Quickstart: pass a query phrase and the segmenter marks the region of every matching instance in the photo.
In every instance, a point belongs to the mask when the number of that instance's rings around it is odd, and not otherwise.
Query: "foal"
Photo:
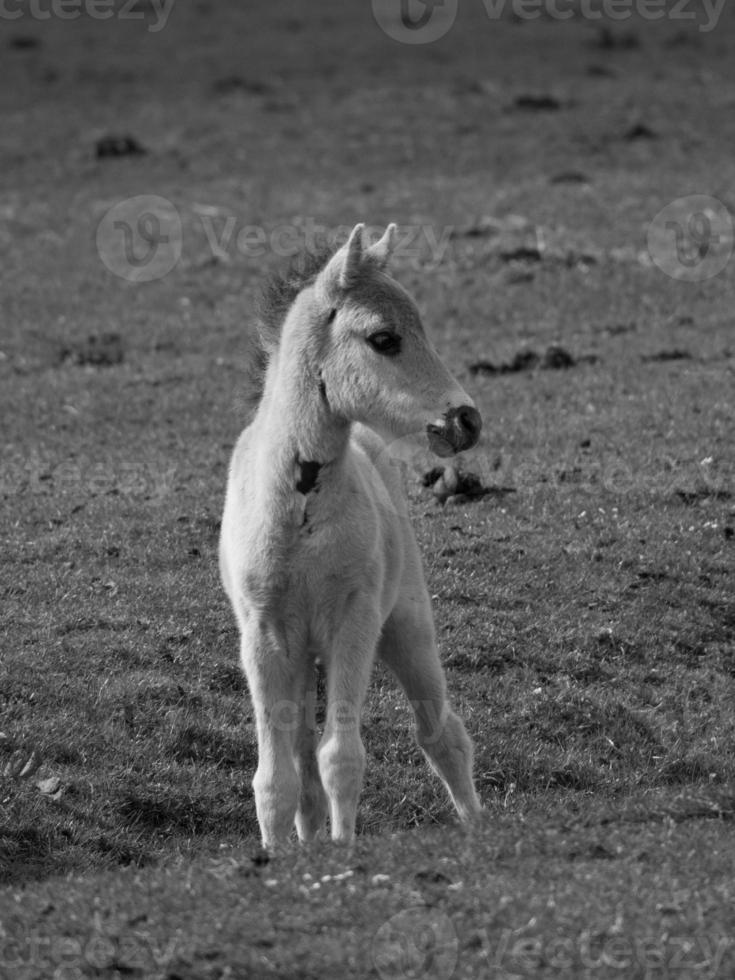
[[[264,387],[254,419],[237,440],[231,463],[220,541],[220,572],[240,627],[242,660],[255,712],[259,759],[253,785],[263,844],[270,849],[286,842],[294,825],[302,842],[313,839],[324,827],[328,809],[332,839],[352,840],[365,762],[359,719],[376,654],[394,671],[414,709],[418,744],[446,785],[461,819],[468,820],[481,809],[472,781],[472,746],[463,724],[447,703],[446,686],[436,647],[430,602],[397,466],[390,462],[386,441],[425,433],[433,452],[446,457],[476,444],[482,421],[471,400],[446,369],[425,334],[413,299],[384,270],[395,244],[396,225],[390,225],[380,241],[368,248],[363,245],[363,225],[356,225],[347,242],[296,294],[268,351]],[[324,733],[318,742],[314,717],[317,658],[326,669],[328,695]]]

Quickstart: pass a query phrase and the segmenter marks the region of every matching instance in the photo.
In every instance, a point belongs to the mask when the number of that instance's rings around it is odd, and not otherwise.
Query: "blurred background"
[[[312,3],[173,0],[97,3],[91,0],[36,0],[34,5],[8,0],[0,17],[0,246],[3,256],[3,350],[43,362],[57,355],[58,335],[91,330],[90,316],[128,319],[140,302],[164,316],[148,330],[165,334],[172,301],[187,318],[201,313],[209,331],[232,325],[233,309],[266,266],[308,244],[309,229],[338,231],[361,219],[377,227],[391,220],[413,227],[413,251],[407,240],[403,256],[413,270],[427,266],[458,284],[453,262],[473,253],[463,315],[482,318],[497,344],[493,323],[538,321],[538,307],[524,311],[526,289],[487,303],[495,281],[498,232],[515,235],[509,248],[530,247],[525,233],[545,225],[570,263],[613,251],[624,262],[646,247],[647,228],[662,207],[686,194],[714,195],[732,210],[735,167],[731,151],[735,127],[734,11],[713,0],[658,4],[640,0],[444,0],[323,1]],[[574,300],[556,278],[547,297],[561,322],[574,314]],[[450,308],[437,327],[471,346]],[[627,275],[615,295],[641,298]],[[133,198],[117,228],[109,209]],[[499,269],[505,278],[536,271]],[[124,267],[126,241],[135,269]]]

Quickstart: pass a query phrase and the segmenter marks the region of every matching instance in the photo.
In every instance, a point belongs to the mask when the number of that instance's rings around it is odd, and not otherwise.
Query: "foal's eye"
[[[337,313],[337,309],[333,307],[328,314],[326,322],[330,324],[335,320]]]
[[[401,340],[398,334],[391,331],[385,330],[373,334],[367,337],[367,343],[378,353],[389,356],[399,354],[401,347]]]

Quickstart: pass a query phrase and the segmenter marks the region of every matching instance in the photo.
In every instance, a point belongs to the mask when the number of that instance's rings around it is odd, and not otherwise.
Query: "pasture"
[[[368,3],[176,2],[164,24],[157,4],[117,5],[113,19],[0,18],[0,249],[0,416],[2,428],[0,595],[0,977],[140,977],[182,978],[729,977],[735,965],[735,453],[735,306],[734,11],[725,8],[712,31],[700,20],[525,19],[508,10],[494,21],[481,2],[461,4],[451,31],[431,44],[399,44],[378,27]],[[439,461],[419,450],[405,463],[410,510],[424,560],[450,696],[475,743],[475,780],[487,813],[476,832],[459,829],[444,791],[416,747],[404,698],[387,672],[376,669],[362,720],[368,762],[354,849],[317,844],[272,861],[261,853],[250,780],[257,760],[253,719],[237,655],[237,629],[217,572],[217,542],[229,455],[246,417],[253,305],[264,276],[319,234],[335,235],[359,222],[403,229],[391,271],[415,296],[441,357],[476,402],[485,422],[480,444],[458,460],[488,492],[442,506],[422,478]]]

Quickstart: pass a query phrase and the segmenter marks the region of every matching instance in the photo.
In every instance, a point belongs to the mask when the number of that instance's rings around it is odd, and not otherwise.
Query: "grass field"
[[[2,422],[0,597],[0,977],[160,977],[168,978],[322,977],[729,977],[735,968],[735,592],[735,298],[732,223],[735,206],[735,18],[726,8],[712,31],[700,20],[623,21],[488,16],[482,3],[461,4],[452,30],[431,44],[399,44],[378,27],[368,3],[178,3],[163,26],[155,4],[117,5],[113,19],[0,18],[0,250],[0,418]],[[260,854],[250,780],[257,760],[252,717],[238,663],[236,626],[218,581],[216,547],[228,456],[245,417],[252,308],[261,280],[320,226],[330,234],[361,219],[376,227],[395,219],[407,235],[393,271],[417,298],[437,347],[484,414],[483,441],[459,462],[491,491],[471,504],[441,506],[420,479],[436,460],[418,453],[407,470],[410,505],[425,561],[451,694],[475,741],[477,785],[488,811],[480,829],[463,832],[413,741],[408,712],[392,679],[378,668],[363,719],[368,767],[354,851],[324,845],[269,862]],[[153,232],[129,198],[163,197],[155,263],[126,264],[114,219],[133,232],[133,257],[146,256]],[[142,152],[108,143],[110,137],[132,137]],[[554,344],[570,356],[543,359]]]

